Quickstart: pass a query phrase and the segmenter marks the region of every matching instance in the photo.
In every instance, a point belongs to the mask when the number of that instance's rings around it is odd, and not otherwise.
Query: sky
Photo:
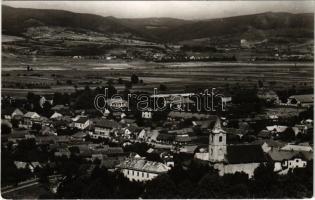
[[[50,9],[57,9],[66,10],[74,12],[87,13],[95,14],[105,16],[113,16],[119,18],[135,18],[158,17],[167,17],[183,19],[203,19],[220,18],[241,15],[252,14],[266,12],[286,12],[297,13],[314,12],[314,8],[315,4],[314,1],[288,1],[281,0],[277,1],[2,1],[4,5],[15,7]]]

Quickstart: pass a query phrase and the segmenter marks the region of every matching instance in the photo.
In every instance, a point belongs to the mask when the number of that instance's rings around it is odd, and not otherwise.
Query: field
[[[129,81],[132,74],[136,74],[144,83],[133,85],[132,90],[153,91],[153,87],[159,87],[160,83],[166,85],[170,92],[182,91],[186,88],[201,88],[224,87],[228,84],[231,86],[238,84],[244,87],[252,87],[257,84],[258,80],[263,81],[265,85],[271,85],[276,89],[290,89],[293,85],[297,88],[302,87],[313,88],[313,63],[293,63],[270,62],[264,63],[256,62],[252,63],[238,62],[195,62],[173,63],[161,63],[147,62],[139,60],[128,62],[120,60],[110,61],[90,59],[75,59],[68,57],[44,57],[22,58],[10,58],[6,57],[3,61],[2,68],[2,91],[4,95],[24,95],[29,91],[48,94],[58,91],[61,92],[71,92],[75,89],[73,85],[77,85],[78,88],[82,88],[88,84],[91,88],[104,85],[111,79],[117,82],[118,78]],[[40,87],[28,88],[11,87],[18,82],[21,83],[28,83],[42,86],[46,84],[49,88]],[[119,84],[115,83],[115,87],[122,90],[124,89],[124,84]],[[34,71],[26,71],[27,66],[31,67]]]

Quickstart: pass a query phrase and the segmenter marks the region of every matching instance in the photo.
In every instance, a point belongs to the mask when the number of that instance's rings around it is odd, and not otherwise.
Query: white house
[[[74,122],[74,127],[79,128],[77,129],[83,130],[87,128],[91,123],[91,121],[86,117],[80,116],[82,117],[80,117],[75,121]]]
[[[314,95],[312,94],[306,94],[304,95],[294,95],[289,97],[287,101],[287,105],[295,106],[308,107],[312,106],[314,103]]]
[[[24,122],[23,123],[23,127],[28,128],[32,127],[34,121],[39,120],[40,120],[41,116],[35,112],[28,112],[24,114],[23,118]]]
[[[116,166],[116,168],[120,170],[126,178],[127,178],[131,181],[137,181],[144,182],[150,180],[151,180],[161,174],[166,173],[170,170],[170,167],[169,167],[162,163],[150,161],[148,161],[142,158],[128,158],[123,162]]]
[[[303,153],[295,151],[285,151],[277,149],[272,149],[272,150],[268,152],[268,153],[270,157],[274,162],[274,171],[280,174],[287,174],[290,169],[301,168],[305,168],[307,165],[307,160]]]
[[[304,145],[292,144],[289,144],[285,145],[285,146],[281,148],[281,150],[286,151],[301,151],[312,152],[313,150],[313,148],[309,145]]]
[[[151,119],[152,117],[152,110],[145,110],[147,111],[142,111],[142,118],[145,119]]]
[[[275,125],[271,126],[267,126],[266,129],[271,132],[274,133],[281,133],[285,131],[288,127],[286,126],[278,125]]]
[[[102,119],[95,122],[94,129],[95,127],[94,132],[91,136],[94,138],[100,138],[98,137],[104,138],[108,138],[110,137],[110,133],[114,132],[115,130],[116,129],[120,127],[120,124],[115,121],[102,118]]]
[[[62,118],[63,115],[57,112],[55,112],[51,115],[50,119],[58,119]]]
[[[18,108],[14,108],[10,107],[11,108],[6,108],[2,109],[2,113],[1,113],[4,119],[6,119],[10,120],[14,118],[16,116],[23,116],[23,112],[19,109]]]
[[[108,106],[109,106],[113,109],[120,109],[118,110],[125,108],[129,107],[128,106],[128,102],[127,101],[120,98],[111,98],[113,99],[108,99],[106,102]]]

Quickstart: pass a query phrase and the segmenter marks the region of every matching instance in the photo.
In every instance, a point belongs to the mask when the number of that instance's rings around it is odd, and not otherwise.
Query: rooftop
[[[261,146],[257,145],[229,145],[231,146],[227,146],[227,153],[226,158],[227,156],[227,162],[232,164],[249,163],[259,163],[267,161],[267,158],[262,149]]]
[[[120,164],[116,166],[117,168],[124,169],[130,169],[140,171],[150,172],[153,173],[166,173],[170,168],[165,165],[162,163],[150,161],[144,160],[146,159],[141,159],[129,158]]]
[[[118,123],[115,121],[110,120],[106,119],[102,118],[104,119],[97,120],[95,124],[95,127],[110,128],[118,128],[120,127],[119,123]]]

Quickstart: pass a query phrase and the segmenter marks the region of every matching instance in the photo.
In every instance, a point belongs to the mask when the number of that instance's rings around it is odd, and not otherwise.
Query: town
[[[71,94],[38,95],[30,92],[23,98],[16,98],[9,96],[2,96],[1,130],[2,154],[2,171],[5,175],[2,179],[2,193],[4,197],[14,191],[32,184],[45,185],[46,190],[40,198],[79,198],[89,195],[94,198],[128,198],[130,194],[134,198],[142,197],[149,198],[164,192],[161,197],[175,198],[183,188],[176,188],[176,179],[185,179],[185,177],[174,177],[173,173],[198,173],[184,181],[197,181],[190,178],[203,181],[202,176],[209,173],[213,176],[218,176],[213,181],[228,177],[239,179],[245,182],[245,186],[234,185],[229,187],[241,187],[241,190],[235,193],[235,197],[267,196],[276,197],[277,193],[257,194],[251,192],[247,181],[259,181],[258,176],[267,176],[259,173],[271,173],[275,179],[293,181],[295,176],[311,177],[313,157],[313,94],[299,94],[295,90],[282,102],[276,92],[257,83],[257,90],[238,89],[233,95],[217,96],[215,110],[209,111],[204,109],[198,110],[196,100],[186,93],[152,94],[138,92],[149,99],[149,108],[138,110],[136,99],[128,98],[127,91],[117,91],[115,85],[110,83],[106,87],[93,89],[86,87]],[[85,180],[97,187],[99,176],[108,176],[112,184],[127,189],[120,196],[114,192],[90,189],[83,189]],[[93,103],[96,96],[106,90],[109,98],[104,100],[103,110],[98,110]],[[312,195],[312,185],[305,184],[303,191],[287,193],[288,197],[295,197]],[[188,194],[184,197],[195,197],[206,198],[208,194]],[[171,182],[176,190],[169,188],[164,191],[163,185]],[[168,109],[154,110],[155,103]],[[189,182],[189,189],[193,190],[193,182]],[[137,75],[131,75],[130,81]],[[159,96],[159,101],[152,101]],[[221,110],[223,103],[226,109]],[[181,101],[173,100],[180,97]],[[83,193],[74,193],[79,190]],[[221,90],[223,94],[228,92]]]
[[[1,197],[5,199],[250,199],[313,198],[314,104],[314,2],[308,1],[163,1],[4,1],[2,5],[1,104]]]

